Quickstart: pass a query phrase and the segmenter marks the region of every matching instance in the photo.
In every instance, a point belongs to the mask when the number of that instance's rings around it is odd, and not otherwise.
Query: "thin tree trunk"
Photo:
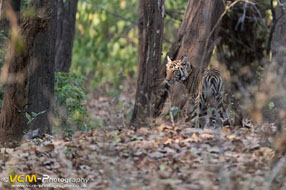
[[[30,69],[28,101],[28,113],[39,113],[44,111],[44,113],[36,117],[29,125],[27,129],[31,130],[35,130],[39,129],[38,135],[45,133],[51,134],[52,130],[52,122],[50,117],[51,109],[51,100],[53,96],[54,92],[55,63],[56,46],[57,26],[57,1],[51,1],[51,6],[52,13],[50,21],[48,25],[48,29],[39,33],[36,37],[32,55],[32,60]]]
[[[271,72],[277,79],[276,83],[277,83],[278,87],[277,91],[280,91],[280,95],[284,96],[285,98],[286,92],[286,12],[285,8],[286,4],[286,0],[281,0],[279,1],[283,4],[282,6],[278,4],[275,8],[275,13],[278,20],[277,21],[273,34],[273,38],[271,44],[272,57],[272,61],[270,64],[269,68],[266,68],[267,72]],[[285,114],[282,114],[284,118],[279,118],[285,120],[286,116],[286,111],[285,109]],[[283,108],[286,109],[286,107]]]
[[[131,125],[137,128],[140,126],[148,125],[148,118],[152,118],[154,113],[154,101],[156,98],[156,89],[159,84],[159,75],[158,75],[161,62],[162,46],[162,39],[164,20],[164,0],[159,1],[157,0],[140,0],[139,11],[139,38],[138,61],[138,74],[139,74],[137,83],[136,100],[131,121]],[[142,11],[143,13],[143,24],[142,21]]]
[[[13,30],[10,44],[9,55],[5,61],[8,66],[8,75],[6,81],[6,86],[4,95],[3,104],[1,109],[0,122],[0,143],[8,143],[20,140],[27,122],[25,115],[27,104],[27,97],[28,93],[27,88],[27,82],[28,68],[35,38],[38,32],[45,30],[47,26],[50,15],[49,16],[50,9],[47,3],[42,6],[36,8],[41,15],[34,17],[21,18],[21,24],[19,28],[17,18],[12,9],[7,13],[10,21],[11,29]],[[19,31],[18,35],[15,34]]]
[[[273,35],[273,38],[271,47],[272,55],[275,59],[280,59],[278,60],[285,63],[286,61],[286,49],[285,51],[286,45],[286,11],[284,8],[286,4],[286,0],[280,0],[281,3],[285,4],[284,7],[278,5],[275,9],[275,14],[278,20],[277,21]]]
[[[138,15],[138,70],[139,68],[139,64],[142,63],[144,55],[144,1],[140,0],[139,2]]]
[[[77,7],[78,0],[71,0],[64,2],[62,1],[64,0],[58,0],[57,13],[57,24],[58,22],[57,31],[56,49],[55,66],[55,71],[58,72],[69,72],[70,67],[71,65],[72,51],[74,38],[75,26],[76,15]]]
[[[277,21],[274,30],[271,45],[272,56],[272,60],[269,65],[266,66],[265,73],[266,79],[261,85],[261,89],[263,89],[269,99],[262,102],[257,102],[257,107],[261,108],[261,105],[264,105],[264,102],[274,102],[275,108],[269,113],[262,118],[266,118],[268,117],[273,119],[269,122],[275,122],[278,127],[278,132],[286,133],[286,106],[285,102],[286,92],[286,9],[285,11],[286,0],[279,0],[284,6],[278,4],[275,8],[275,13]]]
[[[218,23],[220,22],[220,18],[224,10],[224,5],[223,0],[189,0],[187,8],[185,12],[184,18],[179,30],[176,41],[174,42],[170,51],[168,54],[172,60],[176,59],[180,59],[184,56],[188,56],[188,61],[192,63],[197,69],[199,71],[207,67],[209,63],[215,43],[214,43],[217,35],[218,29]],[[194,96],[197,93],[198,83],[201,77],[201,72],[193,72],[188,79],[188,84],[187,88],[190,94]],[[161,90],[163,92],[157,100],[155,105],[156,111],[156,116],[160,115],[162,109],[165,101],[167,97],[165,92]],[[165,73],[165,65],[162,68],[163,73]],[[166,57],[165,62],[166,64]]]

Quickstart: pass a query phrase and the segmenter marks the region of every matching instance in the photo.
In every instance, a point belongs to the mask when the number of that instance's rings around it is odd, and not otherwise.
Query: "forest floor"
[[[152,129],[144,126],[135,132],[128,129],[128,115],[132,109],[134,93],[135,93],[134,85],[130,85],[118,98],[112,98],[104,93],[99,93],[87,103],[92,117],[102,119],[102,126],[87,133],[76,133],[74,139],[63,139],[47,135],[40,139],[35,139],[23,142],[20,147],[13,149],[1,149],[0,160],[0,189],[33,189],[31,186],[21,187],[16,187],[14,183],[5,182],[10,174],[16,174],[35,175],[40,178],[37,183],[39,185],[47,182],[42,179],[46,175],[55,178],[83,178],[88,179],[88,183],[72,183],[79,186],[70,187],[71,183],[55,183],[49,182],[50,187],[34,188],[35,189],[93,189],[154,190],[177,189],[181,190],[224,189],[276,189],[286,189],[285,170],[281,169],[286,160],[280,159],[273,145],[275,133],[275,126],[268,124],[259,126],[250,124],[249,128],[241,127],[233,128],[229,126],[221,129],[197,129],[191,128],[184,124],[177,124],[173,127],[170,122],[163,122]]]

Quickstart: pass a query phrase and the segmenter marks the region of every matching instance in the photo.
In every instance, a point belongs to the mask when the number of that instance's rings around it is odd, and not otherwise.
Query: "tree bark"
[[[1,109],[0,122],[0,143],[8,143],[22,139],[23,131],[27,122],[25,115],[27,104],[27,98],[28,94],[27,87],[28,69],[33,46],[37,33],[46,29],[50,15],[50,9],[48,2],[42,6],[36,7],[37,12],[35,17],[21,17],[20,28],[18,25],[17,18],[12,9],[8,12],[10,21],[11,29],[13,30],[10,43],[9,56],[5,61],[8,66],[8,74],[6,80],[6,86],[4,95],[3,104]]]
[[[159,70],[161,62],[162,46],[162,38],[164,22],[164,0],[140,0],[139,11],[139,38],[138,61],[138,79],[137,84],[136,99],[132,117],[131,121],[131,125],[137,128],[140,126],[148,125],[148,118],[152,118],[154,113],[154,102],[157,96],[156,89],[159,84]]]
[[[71,66],[72,52],[74,35],[75,29],[75,25],[77,6],[78,0],[71,0],[64,2],[62,1],[64,0],[58,0],[57,13],[57,24],[58,22],[57,31],[56,48],[55,67],[55,71],[58,72],[69,72],[70,66]]]
[[[274,30],[271,48],[272,54],[272,55],[275,59],[279,59],[279,60],[281,63],[285,63],[286,61],[286,52],[285,47],[286,49],[286,11],[284,8],[286,5],[286,0],[280,0],[281,3],[285,4],[284,7],[279,5],[275,8],[275,12],[277,19],[278,19]]]
[[[29,70],[30,74],[29,81],[28,106],[28,113],[39,113],[43,111],[46,112],[34,118],[34,119],[28,126],[27,130],[35,130],[39,129],[39,135],[45,133],[51,134],[52,130],[52,122],[50,117],[51,113],[51,100],[53,96],[54,92],[55,63],[56,48],[57,24],[57,1],[51,1],[50,7],[52,11],[51,18],[48,24],[48,29],[39,33],[36,37],[34,46],[32,50],[32,57],[31,66]]]
[[[168,55],[173,60],[180,59],[184,56],[188,56],[188,61],[192,63],[198,71],[204,70],[208,66],[212,53],[215,44],[215,40],[218,32],[218,23],[220,22],[220,18],[223,13],[224,9],[224,5],[223,0],[189,0],[187,8],[185,12],[184,18],[179,30],[176,41],[174,42]],[[193,72],[188,79],[187,83],[188,83],[187,89],[188,89],[190,95],[196,96],[197,92],[198,84],[201,78],[201,72],[197,72]],[[166,93],[162,93],[156,102],[155,109],[156,107],[156,116],[160,115],[162,109],[165,101],[167,97]],[[162,68],[162,79],[166,71],[165,64]],[[165,62],[166,64],[166,57]]]
[[[270,113],[268,112],[266,116],[264,114],[264,118],[269,117],[270,122],[275,122],[278,127],[278,132],[286,133],[286,102],[285,104],[286,98],[286,38],[286,9],[285,11],[286,0],[279,0],[283,4],[282,6],[278,4],[275,8],[275,13],[277,21],[274,30],[271,45],[272,56],[272,60],[265,70],[265,80],[261,85],[261,89],[265,92],[267,97],[269,101],[257,102],[258,107],[266,102],[270,102],[270,101],[274,103],[275,107]]]
[[[279,3],[275,9],[275,13],[277,18],[279,18],[277,21],[273,34],[273,38],[271,44],[272,57],[272,61],[270,64],[269,68],[267,68],[267,72],[271,72],[277,79],[276,83],[278,83],[277,92],[278,90],[281,94],[279,95],[285,96],[286,94],[286,41],[286,12],[285,8],[286,4],[286,0],[280,0],[280,2],[284,5],[280,7]],[[286,117],[286,112],[285,114],[285,119]]]

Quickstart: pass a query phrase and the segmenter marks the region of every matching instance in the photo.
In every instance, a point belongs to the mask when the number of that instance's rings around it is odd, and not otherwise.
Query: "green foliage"
[[[79,2],[78,7],[78,11],[76,17],[76,33],[74,43],[73,54],[71,71],[80,74],[85,74],[91,80],[91,87],[95,87],[106,82],[110,82],[115,85],[116,88],[120,88],[120,85],[124,79],[132,78],[136,72],[138,39],[137,21],[138,7],[138,0],[88,0]],[[184,13],[188,0],[177,0],[179,1],[165,0],[166,11],[163,48],[163,55],[166,55],[167,51],[169,51],[171,44],[175,39],[179,27],[183,18]]]
[[[28,6],[30,4],[31,0],[23,0],[21,3],[21,10],[25,10]]]
[[[179,111],[179,108],[176,106],[172,106],[170,111],[171,111],[173,116],[176,117]]]
[[[58,72],[56,75],[55,89],[56,103],[57,105],[54,110],[55,116],[54,125],[55,123],[55,130],[60,129],[58,128],[64,129],[65,135],[71,137],[74,130],[79,130],[86,131],[92,128],[89,122],[89,116],[88,112],[85,107],[86,101],[86,95],[84,90],[86,79],[84,76],[80,75],[80,76],[73,74],[69,74]]]
[[[0,33],[0,39],[7,40],[8,40],[8,37],[5,35],[3,30],[1,30]]]
[[[45,110],[38,113],[32,112],[31,113],[31,114],[27,112],[26,111],[25,115],[28,120],[27,125],[31,124],[34,119],[36,119],[36,117],[38,117],[40,115],[45,113],[47,111]]]
[[[271,101],[270,103],[269,101],[268,108],[270,111],[273,110],[274,106],[275,108],[275,105],[273,101]]]
[[[168,121],[169,119],[170,121],[171,117],[178,118],[182,118],[184,117],[182,112],[183,111],[178,108],[180,107],[175,106],[171,106],[171,105],[170,103],[166,103],[164,104],[169,104],[169,106],[167,114],[166,113],[165,117]]]
[[[120,86],[122,80],[133,76],[133,73],[136,72],[137,52],[137,26],[136,22],[137,18],[137,0],[91,0],[79,2],[78,7],[76,27],[76,32],[73,51],[73,63],[70,71],[80,74],[87,74],[91,80],[91,87],[94,87],[108,81],[112,82],[116,87]],[[124,15],[123,19],[118,15]]]
[[[78,154],[77,151],[73,150],[73,145],[74,144],[71,143],[67,144],[64,148],[64,154],[69,158],[75,157],[79,155]]]

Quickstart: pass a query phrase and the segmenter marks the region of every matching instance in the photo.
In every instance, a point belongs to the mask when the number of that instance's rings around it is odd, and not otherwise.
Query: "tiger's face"
[[[188,61],[187,63],[187,59],[186,55],[183,59],[184,60],[176,60],[172,61],[167,55],[167,59],[168,61],[166,65],[166,76],[165,81],[170,84],[175,84],[173,83],[182,81],[181,82],[186,80],[190,74],[192,70],[192,66]]]

